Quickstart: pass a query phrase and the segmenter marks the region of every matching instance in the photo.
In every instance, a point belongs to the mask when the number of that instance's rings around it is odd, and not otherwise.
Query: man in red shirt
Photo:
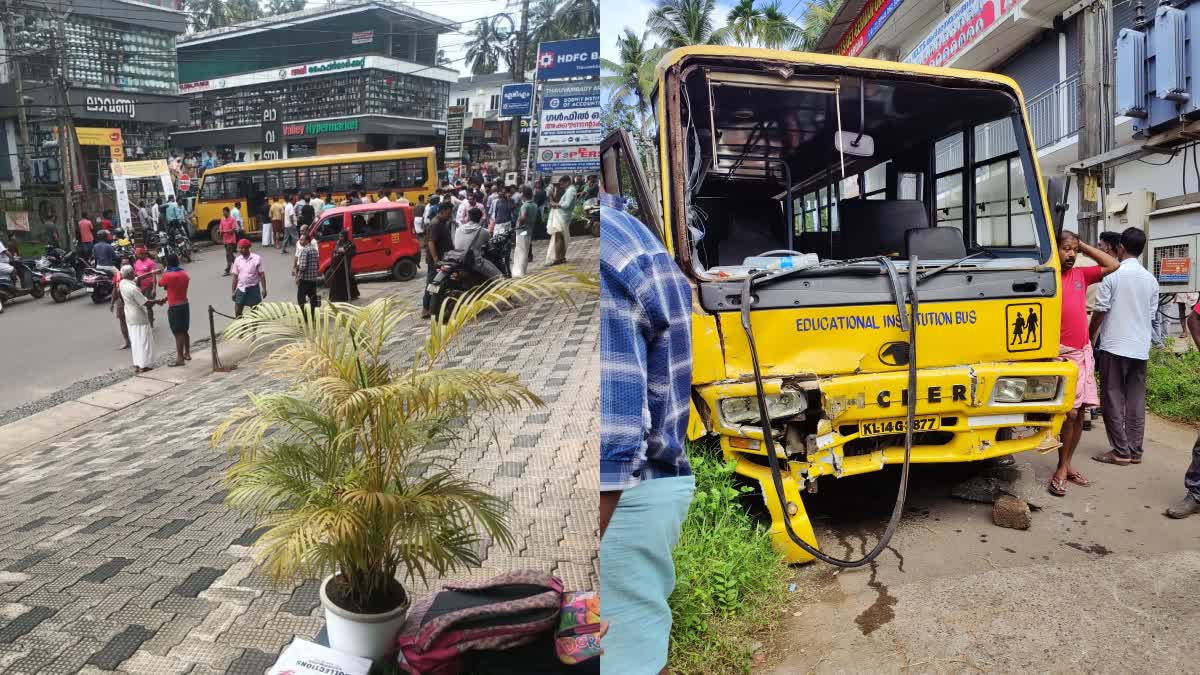
[[[91,258],[94,241],[94,227],[92,221],[88,219],[87,214],[83,213],[78,225],[79,240],[87,257]]]
[[[184,366],[186,361],[191,360],[189,331],[190,325],[190,311],[187,294],[190,278],[180,265],[178,256],[173,253],[167,256],[166,261],[167,268],[160,278],[159,285],[166,289],[168,309],[168,322],[175,340],[177,355],[176,361],[168,365],[172,367]]]
[[[237,249],[237,222],[231,215],[229,207],[223,207],[223,216],[219,225],[219,232],[222,238],[225,250],[227,264],[223,276],[230,276],[230,267],[234,260]]]
[[[114,228],[111,220],[112,214],[111,210],[105,210],[97,223],[97,227],[104,230],[110,231]]]
[[[1067,481],[1082,486],[1090,485],[1089,481],[1071,467],[1071,459],[1082,434],[1085,408],[1099,405],[1099,399],[1095,376],[1095,363],[1089,336],[1089,326],[1086,297],[1088,287],[1119,268],[1119,262],[1113,257],[1081,241],[1073,231],[1063,231],[1059,239],[1058,255],[1060,260],[1062,289],[1062,312],[1059,357],[1075,362],[1079,371],[1073,407],[1068,413],[1062,428],[1058,466],[1049,483],[1048,491],[1055,496],[1065,496]],[[1097,262],[1098,266],[1075,267],[1076,255],[1081,252]]]

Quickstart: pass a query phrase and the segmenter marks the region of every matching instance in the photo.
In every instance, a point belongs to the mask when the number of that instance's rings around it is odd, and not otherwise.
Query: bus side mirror
[[[1056,240],[1061,236],[1065,215],[1069,207],[1068,199],[1071,180],[1071,175],[1056,175],[1049,177],[1047,183],[1047,197],[1051,210],[1051,223]]]

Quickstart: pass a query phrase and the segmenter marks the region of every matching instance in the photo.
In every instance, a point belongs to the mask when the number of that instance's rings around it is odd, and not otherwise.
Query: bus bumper
[[[776,378],[764,381],[765,393],[802,392],[810,402],[807,409],[792,419],[773,419],[775,447],[780,459],[787,516],[781,509],[765,454],[761,430],[756,424],[726,425],[719,413],[721,399],[755,396],[754,382],[739,381],[697,386],[696,391],[710,413],[705,417],[708,430],[719,435],[724,458],[736,463],[736,472],[759,483],[772,521],[770,531],[775,546],[790,563],[808,562],[814,558],[793,542],[785,529],[783,518],[790,517],[793,531],[813,547],[817,543],[800,494],[822,476],[843,478],[881,470],[888,464],[902,464],[904,456],[903,422],[905,415],[907,372],[896,372],[814,378]],[[1048,451],[1058,448],[1056,438],[1074,399],[1077,370],[1071,362],[1048,361],[986,364],[918,370],[916,426],[911,454],[911,463],[938,463],[978,461],[1036,449]],[[1002,378],[1059,378],[1054,397],[1041,401],[1005,402],[998,391]]]

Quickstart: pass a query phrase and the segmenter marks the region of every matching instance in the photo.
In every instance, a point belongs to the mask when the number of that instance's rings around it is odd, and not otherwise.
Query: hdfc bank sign
[[[594,76],[600,73],[600,58],[599,37],[540,43],[538,51],[538,79],[555,79]]]

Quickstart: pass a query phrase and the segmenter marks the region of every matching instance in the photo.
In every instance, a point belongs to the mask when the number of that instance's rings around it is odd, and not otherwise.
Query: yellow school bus
[[[218,227],[224,209],[240,201],[242,218],[248,232],[260,231],[259,214],[264,199],[307,193],[323,198],[330,193],[338,201],[352,190],[375,197],[386,194],[407,199],[415,204],[422,194],[427,200],[437,187],[436,153],[433,147],[332,155],[230,164],[208,170],[203,175],[194,212],[194,227],[197,233],[208,232],[215,242],[219,240]]]
[[[601,144],[605,191],[619,190],[633,213],[658,235],[692,285],[693,393],[689,437],[718,436],[724,457],[763,489],[774,544],[793,563],[828,559],[819,550],[801,495],[823,477],[846,478],[902,463],[902,485],[910,463],[968,462],[1057,447],[1056,437],[1075,396],[1076,366],[1057,360],[1061,294],[1055,235],[1062,216],[1061,178],[1044,187],[1019,86],[1001,75],[818,54],[698,45],[669,52],[658,66],[655,96],[656,156],[645,165],[629,136],[619,129]]]

